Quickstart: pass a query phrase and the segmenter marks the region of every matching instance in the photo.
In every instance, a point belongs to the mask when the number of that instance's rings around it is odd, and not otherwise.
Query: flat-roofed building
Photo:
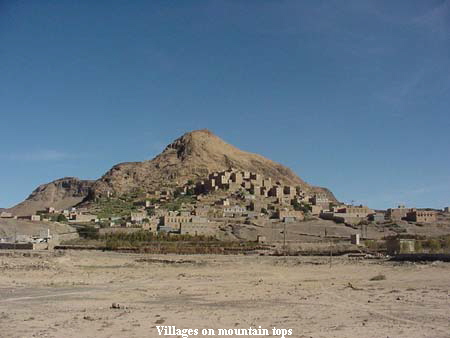
[[[230,202],[228,198],[223,198],[225,199],[222,199],[216,202],[216,205],[225,206],[230,206]]]
[[[269,191],[268,195],[274,197],[278,197],[278,198],[283,196],[283,190],[281,186],[273,186]]]
[[[198,206],[194,209],[193,214],[196,216],[201,216],[206,217],[211,209],[210,208],[209,206]]]
[[[283,189],[283,194],[286,196],[288,196],[292,198],[296,196],[296,191],[295,187],[291,186],[284,186]]]
[[[97,222],[98,220],[97,216],[92,214],[84,213],[73,213],[70,215],[69,222],[74,223],[82,223]]]
[[[224,208],[223,211],[223,217],[231,217],[240,216],[245,213],[247,211],[245,207],[242,207],[238,205],[233,205],[235,206],[229,206]]]
[[[187,234],[195,236],[198,235],[204,235],[215,236],[219,225],[219,223],[213,222],[190,222],[192,223],[187,223],[183,224],[180,230],[180,234]]]
[[[359,205],[361,206],[346,206],[338,208],[337,213],[341,213],[350,215],[354,217],[365,218],[370,214],[374,213],[374,211],[366,206]]]
[[[263,188],[264,187],[269,188],[273,185],[272,183],[272,179],[270,178],[264,178],[262,181]]]
[[[162,220],[161,225],[166,227],[170,227],[176,230],[178,230],[183,226],[181,225],[186,223],[191,222],[192,217],[191,215],[187,216],[182,216],[176,215],[178,216],[170,215],[166,215],[162,217],[161,222]]]
[[[411,210],[410,208],[406,208],[404,205],[400,205],[396,208],[389,208],[387,211],[386,217],[391,220],[393,221],[400,220],[404,219]]]
[[[310,198],[310,203],[311,201],[312,205],[320,206],[325,209],[328,209],[330,202],[330,201],[327,195],[322,193],[317,193]]]
[[[1,212],[0,214],[0,218],[13,218],[13,214],[9,212]]]
[[[320,215],[320,213],[324,210],[322,206],[318,205],[311,205],[311,214],[315,216]]]
[[[240,185],[243,181],[243,174],[240,172],[233,172],[230,177],[231,182],[235,183]]]
[[[386,245],[387,253],[390,255],[404,254],[413,253],[415,252],[415,239],[411,238],[410,238],[391,237],[386,240]]]
[[[287,219],[291,220],[292,219],[299,221],[304,220],[304,215],[302,211],[291,210],[285,209],[277,209],[275,213],[275,217],[279,219],[279,220],[286,221]]]
[[[144,219],[148,218],[148,216],[146,212],[131,212],[131,222],[136,223],[141,223]]]
[[[374,214],[370,214],[368,217],[369,220],[378,223],[383,223],[385,220],[385,214],[383,213],[372,213]]]
[[[263,201],[256,200],[251,202],[250,201],[249,209],[250,211],[254,211],[258,213],[260,213],[264,210],[267,210],[267,203],[261,202]]]
[[[421,223],[426,223],[435,222],[437,218],[437,216],[435,211],[423,210],[412,209],[411,211],[407,213],[406,219],[409,221]]]

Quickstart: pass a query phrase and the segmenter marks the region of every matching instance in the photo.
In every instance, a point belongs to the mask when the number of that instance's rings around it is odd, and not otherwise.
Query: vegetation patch
[[[370,281],[377,281],[386,280],[386,276],[384,274],[380,274],[375,276],[371,278],[370,277]]]
[[[129,217],[130,213],[137,210],[137,208],[134,204],[131,198],[125,197],[127,198],[101,198],[96,201],[93,207],[92,212],[98,216],[98,218],[121,217]]]

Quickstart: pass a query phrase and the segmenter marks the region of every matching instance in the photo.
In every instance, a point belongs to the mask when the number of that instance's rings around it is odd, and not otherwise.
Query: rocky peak
[[[164,151],[153,159],[141,162],[130,162],[117,164],[96,181],[84,181],[71,177],[64,178],[39,187],[23,202],[16,207],[23,209],[33,204],[33,209],[38,207],[53,206],[59,208],[76,204],[88,196],[99,196],[111,193],[118,195],[125,194],[137,189],[149,191],[170,185],[180,185],[190,180],[199,180],[207,177],[208,173],[233,168],[239,170],[259,173],[283,184],[293,186],[299,186],[307,190],[316,189],[303,181],[293,172],[288,168],[259,155],[243,151],[227,143],[207,129],[202,129],[189,132],[176,139],[167,146]]]
[[[161,155],[167,153],[172,154],[174,150],[178,158],[184,160],[190,156],[201,156],[201,154],[209,148],[220,146],[224,146],[227,144],[207,129],[200,129],[202,130],[197,130],[186,133],[184,135],[177,139],[167,146]]]
[[[54,207],[58,209],[62,209],[69,208],[79,203],[88,196],[95,181],[81,180],[75,177],[66,177],[38,186],[25,200],[9,210],[16,215],[27,215],[34,214],[37,210],[42,210],[48,207]]]

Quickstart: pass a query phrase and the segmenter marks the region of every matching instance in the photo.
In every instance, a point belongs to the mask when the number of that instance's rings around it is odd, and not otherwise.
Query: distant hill
[[[58,209],[62,209],[69,208],[83,201],[88,195],[95,181],[79,180],[78,178],[70,177],[66,177],[51,182],[47,184],[40,185],[29,195],[27,199],[8,210],[14,214],[20,216],[34,214],[37,210],[41,210],[47,207],[54,207]]]
[[[110,193],[117,195],[125,194],[137,189],[148,190],[157,189],[168,184],[175,185],[181,185],[190,180],[197,180],[207,177],[208,173],[231,168],[259,173],[283,184],[302,187],[306,191],[325,192],[330,199],[336,201],[334,195],[326,188],[312,186],[305,182],[290,169],[263,156],[243,151],[227,143],[208,130],[197,130],[185,134],[168,145],[163,152],[151,160],[140,162],[130,162],[117,164],[96,181],[87,181],[74,178],[64,178],[40,186],[24,201],[10,209],[15,214],[29,214],[46,207],[67,208],[75,205],[86,199]]]

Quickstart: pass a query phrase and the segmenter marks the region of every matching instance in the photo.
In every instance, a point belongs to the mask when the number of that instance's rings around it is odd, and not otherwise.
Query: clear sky
[[[36,1],[0,0],[0,207],[9,207],[22,200],[38,185],[65,176],[96,179],[116,163],[151,159],[174,139],[193,129],[207,128],[228,142],[244,150],[258,153],[288,166],[307,182],[330,188],[341,201],[366,204],[375,208],[386,208],[400,203],[420,207],[442,207],[450,205],[450,1],[435,0],[373,1],[364,0],[328,1],[266,0],[154,1]]]

